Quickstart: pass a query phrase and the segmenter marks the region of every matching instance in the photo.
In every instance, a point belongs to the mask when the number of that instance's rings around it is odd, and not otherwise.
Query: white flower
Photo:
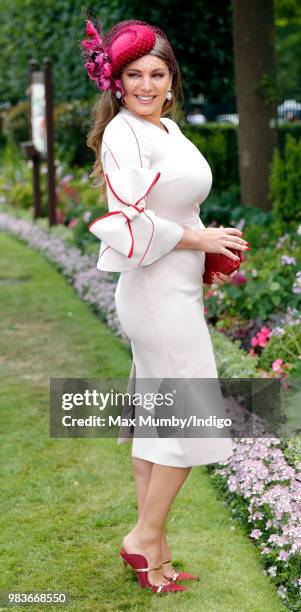
[[[281,337],[285,334],[285,330],[282,328],[278,326],[278,327],[273,328],[271,332],[270,333],[270,337],[272,336]]]
[[[297,279],[294,283],[292,288],[292,292],[295,294],[300,294],[301,292],[301,271],[300,271],[296,273],[296,279]]]
[[[296,261],[294,257],[286,256],[288,255],[284,255],[282,256],[281,257],[281,261],[282,265],[296,265]]]
[[[241,232],[245,224],[245,219],[242,218],[236,225],[236,228],[240,230]]]
[[[90,220],[92,215],[91,211],[85,211],[83,215],[83,219],[87,224]]]
[[[286,587],[282,586],[280,586],[277,590],[278,595],[282,598],[285,598],[286,597],[287,589]]]

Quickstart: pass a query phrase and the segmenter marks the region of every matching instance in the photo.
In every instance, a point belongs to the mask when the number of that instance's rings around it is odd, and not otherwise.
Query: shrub
[[[8,140],[18,144],[29,140],[29,101],[21,101],[13,106],[3,114],[3,124],[2,126],[3,134]]]
[[[20,182],[11,186],[11,188],[7,195],[7,201],[10,205],[28,209],[33,206],[33,192],[32,185],[27,182]]]
[[[292,136],[287,134],[283,157],[276,148],[273,157],[270,181],[270,196],[273,201],[273,209],[276,218],[280,224],[295,221],[301,220],[301,139],[297,140]]]
[[[209,325],[210,334],[215,355],[218,373],[219,377],[224,378],[250,378],[258,376],[257,369],[258,361],[258,357],[252,357],[239,348],[239,341],[232,341],[224,335],[213,328]]]
[[[181,128],[185,136],[191,140],[200,151],[208,162],[211,168],[213,176],[213,189],[228,189],[231,185],[239,185],[238,164],[237,139],[237,130],[235,125],[223,125],[215,123],[209,123],[198,126],[182,123]]]
[[[55,142],[57,157],[64,160],[64,162],[71,166],[75,165],[82,166],[89,164],[91,165],[94,161],[94,152],[86,146],[86,140],[91,121],[92,107],[93,105],[91,101],[77,100],[70,102],[65,102],[56,107],[54,112],[55,132]]]

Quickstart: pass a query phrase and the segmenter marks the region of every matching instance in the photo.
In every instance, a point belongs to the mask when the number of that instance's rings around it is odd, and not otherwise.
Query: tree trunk
[[[271,210],[271,203],[268,198],[270,166],[274,148],[278,147],[277,116],[276,68],[274,44],[275,34],[273,0],[232,0],[233,16],[234,63],[235,67],[237,111],[239,115],[238,138],[239,164],[239,170],[241,190],[241,204],[248,206],[257,206],[265,210]]]

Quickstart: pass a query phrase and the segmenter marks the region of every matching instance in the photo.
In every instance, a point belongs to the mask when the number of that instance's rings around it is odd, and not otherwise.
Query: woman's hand
[[[230,283],[233,277],[237,274],[238,270],[234,270],[231,274],[227,275],[220,272],[216,273],[213,274],[213,284],[222,285],[226,283]]]
[[[241,238],[242,233],[239,229],[230,227],[225,229],[223,226],[219,228],[207,228],[195,231],[198,237],[198,248],[204,252],[213,253],[220,253],[227,256],[232,259],[238,260],[240,259],[229,250],[230,249],[248,250],[248,242]]]

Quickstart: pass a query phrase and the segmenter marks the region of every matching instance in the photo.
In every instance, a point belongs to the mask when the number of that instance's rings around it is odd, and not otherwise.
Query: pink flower
[[[250,534],[250,538],[251,537],[255,539],[258,539],[262,534],[262,532],[258,529],[253,529]]]
[[[289,556],[289,552],[282,550],[281,550],[279,554],[278,559],[279,560],[285,561],[288,557]]]
[[[101,44],[101,40],[99,35],[97,31],[93,25],[91,21],[87,20],[86,31],[86,35],[88,36],[92,36],[97,43],[100,44]]]
[[[272,365],[272,369],[276,372],[281,371],[282,369],[282,367],[283,361],[279,358],[275,360]]]
[[[66,183],[67,183],[75,177],[71,174],[68,174],[64,176],[60,181],[60,185],[62,185]]]
[[[94,48],[95,44],[94,40],[82,40],[81,43],[82,47],[87,51],[91,52]]]
[[[103,70],[103,75],[106,77],[110,77],[112,73],[112,68],[111,64],[107,62],[103,66],[102,72]]]
[[[261,333],[266,335],[269,336],[270,332],[270,330],[267,326],[263,326],[260,331],[261,331]]]
[[[78,224],[79,220],[78,218],[74,218],[68,223],[68,227],[71,228],[77,227],[75,226]]]
[[[95,79],[98,78],[99,70],[98,66],[92,61],[89,61],[84,64],[89,76],[91,79]]]
[[[263,326],[259,332],[251,339],[251,344],[252,346],[256,346],[265,347],[268,342],[270,334],[270,330],[267,326]]]
[[[247,282],[247,278],[245,276],[243,272],[237,272],[235,276],[232,279],[232,284],[239,285]]]
[[[104,61],[104,55],[103,53],[99,53],[95,58],[95,60],[94,60],[96,64],[100,67],[103,65]]]
[[[111,84],[111,80],[108,78],[106,78],[102,75],[101,75],[98,80],[99,87],[103,90],[107,90],[110,88]]]
[[[258,345],[261,347],[265,347],[268,342],[268,338],[265,334],[259,333],[258,336]]]
[[[60,208],[56,207],[55,210],[55,219],[57,224],[63,223],[65,218],[63,213]]]

